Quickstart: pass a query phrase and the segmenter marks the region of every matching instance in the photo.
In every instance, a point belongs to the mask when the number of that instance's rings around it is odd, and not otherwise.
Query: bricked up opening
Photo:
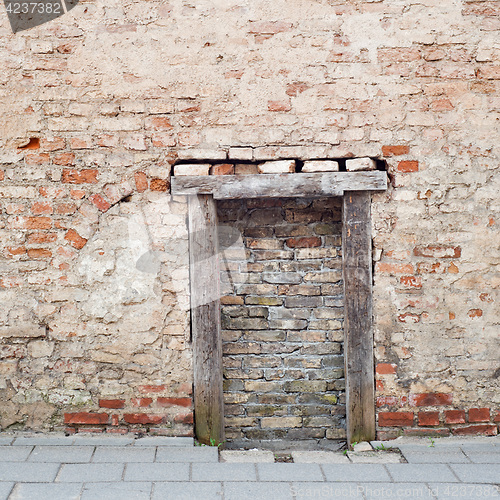
[[[341,239],[341,198],[275,198],[269,199],[229,200],[218,202],[219,224],[238,228],[243,237],[246,257],[227,252],[221,265],[223,358],[226,438],[230,447],[267,447],[273,446],[279,448],[282,441],[300,440],[303,446],[334,446],[333,440],[345,438],[345,410],[343,342],[343,297]],[[221,247],[225,246],[224,233],[220,231]]]

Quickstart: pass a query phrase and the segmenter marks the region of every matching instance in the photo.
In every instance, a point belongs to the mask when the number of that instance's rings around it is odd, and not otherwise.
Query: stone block
[[[376,169],[376,163],[374,159],[368,158],[357,158],[355,159],[350,159],[346,160],[346,168],[348,172],[361,171],[367,171]]]
[[[307,173],[320,172],[333,172],[339,170],[339,166],[338,162],[329,160],[308,160],[310,161],[305,161],[301,172]]]
[[[295,160],[281,160],[277,161],[269,161],[258,165],[258,169],[259,173],[264,174],[290,173],[295,172],[296,166]]]
[[[209,175],[210,170],[211,166],[210,164],[182,164],[174,166],[174,176],[204,176]]]

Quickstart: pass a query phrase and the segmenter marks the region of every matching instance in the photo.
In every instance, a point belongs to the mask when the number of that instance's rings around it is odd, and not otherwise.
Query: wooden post
[[[372,279],[371,223],[370,219],[371,203],[371,193],[366,191],[346,191],[343,198],[343,230],[342,234],[344,294],[345,299],[344,312],[344,331],[345,335],[344,346],[346,393],[347,433],[348,443],[373,440],[375,436],[374,366],[373,353]]]
[[[224,441],[223,397],[222,376],[222,347],[220,317],[220,284],[216,203],[211,195],[188,196],[189,229],[190,284],[191,296],[191,324],[193,345],[194,393],[194,409],[196,438],[202,443],[209,445],[218,445]]]

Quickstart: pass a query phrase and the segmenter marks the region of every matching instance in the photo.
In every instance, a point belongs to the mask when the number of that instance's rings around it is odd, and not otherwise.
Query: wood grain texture
[[[346,192],[343,201],[343,232],[342,236],[343,252],[344,304],[344,349],[346,388],[347,432],[348,443],[373,440],[375,436],[374,366],[372,298],[372,260],[371,237],[371,196],[369,192]]]
[[[210,194],[188,197],[191,307],[191,324],[193,345],[194,393],[195,429],[197,440],[206,445],[221,444],[224,440],[222,347],[220,309],[220,281],[216,202]]]
[[[193,176],[171,177],[172,195],[207,194],[213,194],[215,199],[236,199],[270,197],[309,197],[342,196],[345,191],[377,191],[387,189],[387,173],[382,171],[374,171],[370,172],[332,172],[285,174],[270,174],[214,176]]]

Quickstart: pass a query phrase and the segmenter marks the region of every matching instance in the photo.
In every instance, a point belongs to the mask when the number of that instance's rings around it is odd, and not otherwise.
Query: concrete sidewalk
[[[222,452],[220,459],[217,448],[195,446],[191,438],[89,436],[19,435],[0,435],[0,499],[55,500],[115,500],[143,499],[236,500],[285,500],[343,498],[377,499],[422,498],[451,499],[500,498],[500,438],[412,440],[372,444],[383,450],[344,454],[337,452],[291,452],[295,463],[274,463],[273,452]],[[399,447],[403,456],[382,449],[390,445]]]

